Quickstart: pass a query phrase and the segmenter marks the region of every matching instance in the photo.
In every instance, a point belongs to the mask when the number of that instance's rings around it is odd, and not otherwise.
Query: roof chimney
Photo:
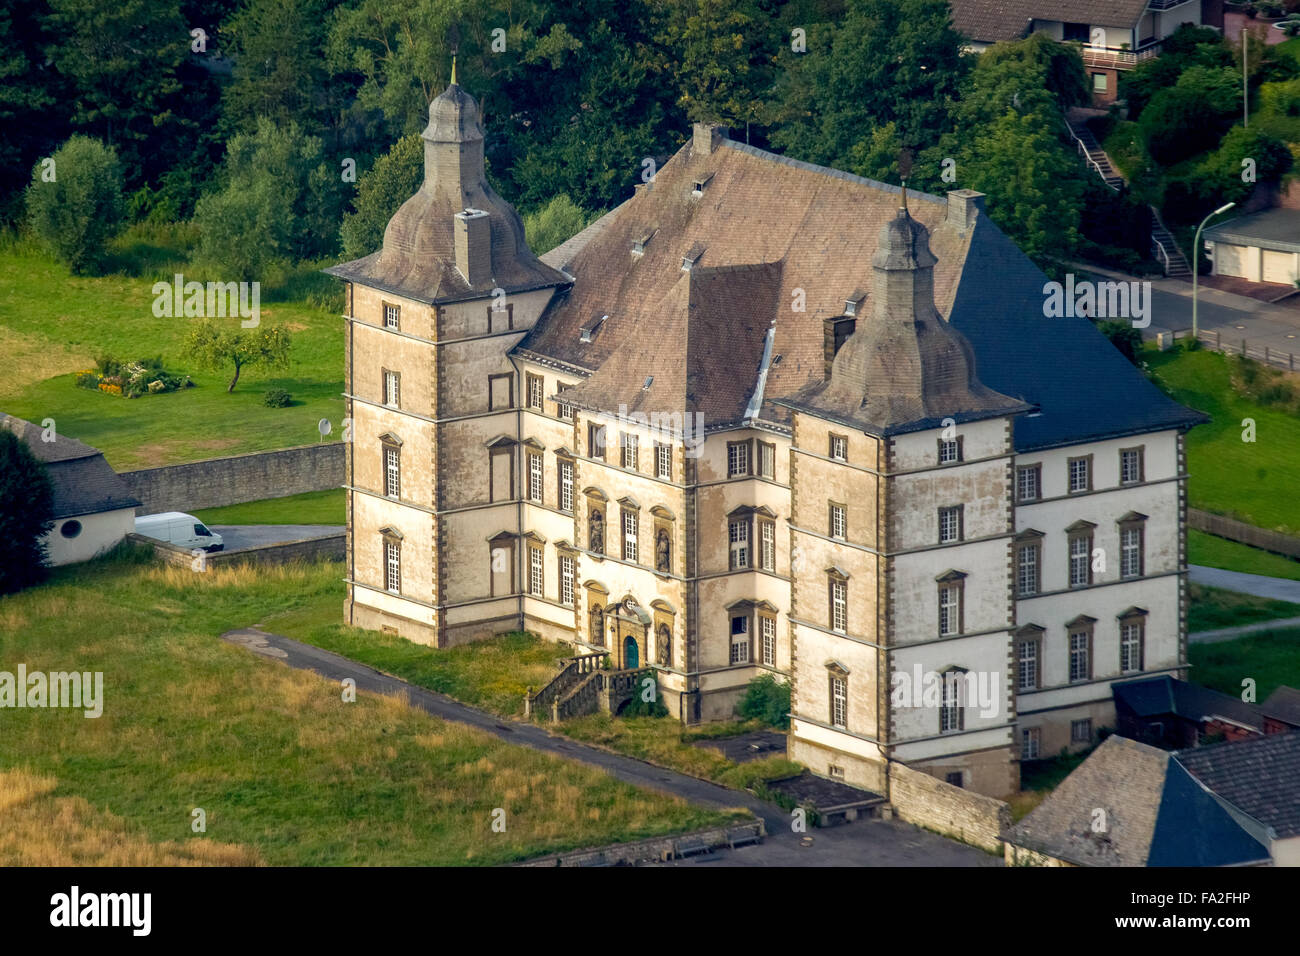
[[[721,141],[729,138],[727,128],[716,124],[698,123],[693,125],[692,155],[706,155],[711,154]]]
[[[984,209],[985,194],[968,189],[952,190],[947,193],[946,221],[953,224],[963,230],[972,227],[977,217]]]
[[[455,214],[455,247],[456,267],[469,286],[475,287],[489,280],[492,274],[491,257],[491,228],[488,213],[482,210],[469,208]]]

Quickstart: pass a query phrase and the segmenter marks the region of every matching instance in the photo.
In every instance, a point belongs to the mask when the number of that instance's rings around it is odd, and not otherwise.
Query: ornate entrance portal
[[[610,647],[617,650],[619,659],[614,663],[618,669],[632,669],[640,667],[647,658],[648,641],[652,620],[650,616],[630,595],[616,604],[612,604],[606,609],[611,638]]]
[[[624,668],[631,669],[639,667],[639,658],[638,645],[635,638],[629,634],[624,638]]]

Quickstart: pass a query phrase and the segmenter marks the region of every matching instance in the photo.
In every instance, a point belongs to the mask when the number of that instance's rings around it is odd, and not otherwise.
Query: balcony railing
[[[1159,56],[1161,45],[1160,41],[1147,44],[1136,51],[1120,49],[1092,47],[1084,44],[1081,49],[1082,57],[1085,67],[1093,67],[1123,69],[1132,69],[1137,63]]]

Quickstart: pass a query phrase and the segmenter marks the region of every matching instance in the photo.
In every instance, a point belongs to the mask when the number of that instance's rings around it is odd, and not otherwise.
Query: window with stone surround
[[[775,617],[765,614],[759,616],[761,636],[761,663],[769,667],[776,667],[776,635],[777,623]]]
[[[558,559],[559,571],[559,591],[561,603],[571,607],[574,603],[575,560],[571,555],[560,554]]]
[[[1068,493],[1073,494],[1087,492],[1092,490],[1092,472],[1091,465],[1093,456],[1091,454],[1083,456],[1068,458]]]
[[[1031,760],[1039,758],[1041,733],[1039,728],[1026,728],[1021,730],[1021,749],[1020,756],[1022,760]]]
[[[621,467],[634,471],[638,470],[639,464],[639,437],[633,434],[620,433]]]
[[[940,712],[940,733],[948,733],[962,730],[964,726],[964,710],[962,704],[962,686],[964,682],[964,672],[955,668],[944,672],[942,676],[942,696]]]
[[[950,571],[938,577],[938,610],[939,636],[944,637],[960,634],[964,630],[963,609],[964,586],[965,574],[957,571]]]
[[[829,621],[831,629],[838,633],[846,633],[847,627],[847,578],[833,572],[829,576]]]
[[[1144,527],[1147,516],[1134,512],[1130,512],[1117,521],[1120,538],[1120,579],[1138,578],[1144,575]]]
[[[1095,527],[1091,522],[1078,521],[1067,528],[1068,556],[1068,584],[1070,588],[1088,587],[1093,582],[1092,569],[1093,532]]]
[[[847,729],[847,713],[848,697],[847,686],[848,674],[840,668],[832,667],[829,674],[829,680],[830,722],[833,727]]]
[[[757,522],[760,537],[759,566],[762,570],[775,572],[776,564],[775,522],[769,519],[759,518]]]
[[[1016,687],[1019,692],[1037,690],[1041,685],[1041,651],[1044,628],[1031,624],[1022,627],[1015,633],[1016,667]]]
[[[655,446],[656,458],[656,477],[667,480],[672,480],[672,445],[665,442],[656,442]]]
[[[757,445],[758,462],[758,475],[769,480],[775,480],[775,468],[776,446],[771,443],[759,441]]]
[[[526,385],[527,407],[537,411],[544,411],[544,376],[526,373]]]
[[[938,510],[939,544],[960,542],[963,538],[963,505],[956,506],[943,507]]]
[[[573,406],[557,399],[557,414],[560,419],[566,421],[572,421],[574,413]],[[574,386],[567,384],[557,384],[557,396]]]
[[[635,563],[639,560],[639,549],[638,530],[639,516],[636,511],[629,509],[622,510],[623,540],[622,556],[623,560]]]
[[[1129,609],[1119,616],[1120,640],[1120,672],[1126,674],[1140,672],[1144,669],[1145,622],[1147,611],[1135,607]]]
[[[847,534],[846,505],[831,502],[829,506],[829,515],[828,526],[829,536],[835,539],[844,540]]]
[[[400,330],[400,306],[383,302],[384,327],[391,330]]]
[[[400,446],[390,441],[382,442],[385,488],[385,495],[390,498],[397,499],[401,496]]]
[[[1018,597],[1025,597],[1037,594],[1041,587],[1041,537],[1021,541],[1015,545],[1016,551],[1016,592]]]
[[[1092,679],[1093,673],[1093,641],[1095,620],[1085,616],[1080,616],[1067,624],[1069,663],[1069,681],[1073,683]]]
[[[510,374],[501,374],[488,376],[489,390],[489,410],[492,411],[512,408],[513,403],[513,390],[514,376]]]
[[[1120,449],[1120,483],[1124,485],[1140,483],[1144,480],[1144,446]]]
[[[829,437],[829,457],[833,460],[843,462],[847,462],[847,451],[848,441],[847,436],[832,434]]]
[[[961,462],[963,458],[963,437],[959,436],[953,439],[938,438],[938,461],[941,465]]]
[[[728,477],[732,478],[750,476],[750,441],[741,441],[728,443]]]
[[[543,455],[529,452],[527,456],[528,460],[529,483],[529,501],[540,504],[544,503],[544,480]]]
[[[391,370],[383,369],[383,403],[389,407],[400,408],[400,373]]]
[[[748,517],[730,520],[728,525],[729,537],[729,570],[745,570],[749,568],[749,542],[750,521]]]
[[[1071,743],[1090,743],[1092,739],[1092,722],[1090,718],[1071,721]]]
[[[400,541],[387,536],[384,540],[385,562],[385,585],[388,592],[394,594],[401,594],[401,545]]]
[[[1017,501],[1023,503],[1039,500],[1041,496],[1041,463],[1027,466],[1021,466],[1016,469],[1017,481]]]
[[[750,636],[749,625],[750,619],[748,615],[732,615],[731,620],[731,629],[729,663],[733,665],[749,663],[750,658]]]
[[[558,499],[560,509],[567,513],[572,513],[574,509],[573,495],[574,487],[574,465],[572,461],[564,458],[557,458],[558,482]]]
[[[529,546],[529,594],[540,597],[544,595],[544,577],[543,554],[541,547]]]
[[[604,461],[606,457],[606,429],[604,425],[588,424],[588,457]]]

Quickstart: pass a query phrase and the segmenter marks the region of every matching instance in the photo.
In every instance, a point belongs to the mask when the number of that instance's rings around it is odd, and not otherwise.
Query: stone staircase
[[[606,653],[597,652],[563,660],[561,670],[551,681],[536,693],[525,694],[525,716],[546,715],[554,722],[602,712],[616,714],[640,691],[642,678],[651,675],[651,668],[612,670],[602,668]]]
[[[1125,184],[1125,180],[1114,167],[1109,158],[1086,123],[1076,120],[1066,122],[1080,153],[1091,170],[1097,173],[1112,190],[1119,191]],[[1163,223],[1155,207],[1149,207],[1151,219],[1151,255],[1162,267],[1166,276],[1178,278],[1192,275],[1192,269],[1173,236]]]

